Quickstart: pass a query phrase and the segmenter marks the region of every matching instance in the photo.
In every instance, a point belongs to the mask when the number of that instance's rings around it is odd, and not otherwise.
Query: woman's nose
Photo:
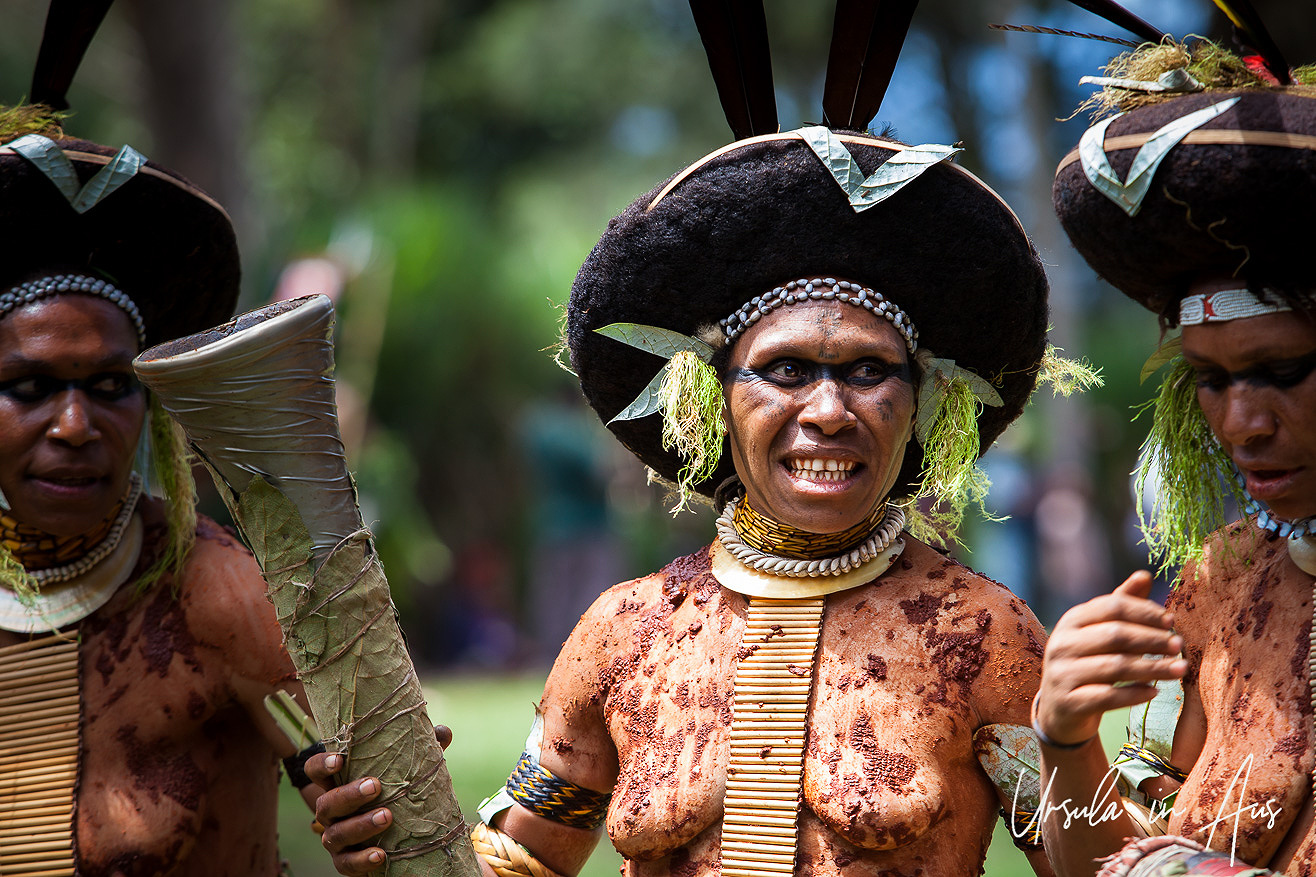
[[[1232,445],[1244,445],[1274,433],[1276,420],[1272,407],[1266,403],[1267,389],[1261,389],[1236,382],[1226,390],[1220,434],[1225,441]]]
[[[74,446],[80,446],[98,438],[99,434],[94,424],[86,397],[81,390],[70,388],[56,398],[55,402],[57,408],[47,430],[47,437]]]
[[[831,435],[850,427],[856,422],[857,418],[847,407],[843,388],[837,380],[824,379],[817,382],[810,393],[800,416],[801,422],[818,428],[823,434]]]

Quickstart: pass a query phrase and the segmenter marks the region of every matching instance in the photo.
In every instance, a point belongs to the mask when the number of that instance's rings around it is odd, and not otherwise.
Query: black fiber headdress
[[[920,333],[919,344],[991,381],[1005,404],[983,409],[978,421],[981,451],[1020,413],[1034,386],[1044,346],[1047,287],[1045,275],[1028,239],[1009,207],[977,178],[950,162],[935,163],[886,200],[859,212],[808,143],[795,134],[777,134],[761,3],[691,1],[732,130],[744,139],[699,162],[639,198],[611,223],[575,278],[568,310],[567,342],[586,397],[606,423],[631,404],[662,364],[659,358],[593,331],[613,323],[646,324],[693,336],[753,298],[793,279],[843,277],[871,287],[904,309]],[[862,130],[876,114],[915,3],[843,2],[838,5],[824,100],[829,127]],[[662,477],[676,482],[683,461],[662,446],[661,417],[609,422],[621,442]],[[840,138],[865,176],[907,147],[866,135],[845,134]],[[921,453],[908,453],[896,495],[908,494],[918,478]],[[693,487],[707,496],[734,470],[726,453],[718,470]]]
[[[1170,324],[1177,322],[1178,306],[1193,279],[1208,275],[1235,276],[1257,290],[1268,288],[1295,303],[1312,299],[1309,217],[1316,193],[1316,71],[1292,71],[1254,10],[1243,0],[1215,0],[1234,25],[1236,42],[1255,55],[1235,56],[1207,42],[1189,46],[1168,40],[1126,56],[1125,67],[1151,70],[1142,77],[1151,77],[1159,68],[1137,68],[1140,58],[1182,66],[1159,73],[1145,88],[1183,80],[1182,90],[1143,91],[1136,82],[1113,78],[1093,80],[1105,86],[1105,103],[1128,111],[1094,129],[1060,162],[1053,188],[1054,207],[1071,242],[1100,276]],[[1143,150],[1153,134],[1174,130],[1179,139],[1150,171],[1141,189],[1129,175],[1139,153],[1144,163],[1154,149]],[[1201,58],[1224,72],[1212,80],[1199,71]],[[1107,162],[1106,180],[1098,169]]]
[[[1087,129],[1078,147],[1061,161],[1053,186],[1054,207],[1071,242],[1101,277],[1160,317],[1163,326],[1179,323],[1180,306],[1194,281],[1234,277],[1260,301],[1273,292],[1297,308],[1316,308],[1309,252],[1308,218],[1316,190],[1316,67],[1292,70],[1246,0],[1214,0],[1234,25],[1235,39],[1249,55],[1237,55],[1203,39],[1190,46],[1167,37],[1116,58],[1106,69],[1110,76],[1087,80],[1104,88],[1093,102],[1105,110],[1123,110]],[[1146,544],[1162,571],[1200,556],[1209,533],[1225,523],[1230,504],[1258,511],[1232,476],[1236,472],[1199,406],[1193,368],[1177,351],[1179,338],[1171,335],[1148,363],[1146,373],[1165,366],[1153,410],[1151,429],[1142,449],[1137,494],[1156,498],[1138,508]],[[1154,478],[1155,491],[1143,491],[1148,478]]]
[[[72,203],[88,181],[114,163],[120,151],[87,141],[65,137],[49,119],[45,132],[77,177],[60,186],[38,164],[8,145],[27,135],[41,108],[28,106],[0,114],[0,236],[8,255],[0,264],[0,293],[35,277],[59,273],[94,276],[111,282],[136,302],[145,323],[147,346],[220,324],[230,316],[238,296],[240,271],[236,240],[227,212],[207,194],[182,177],[150,161],[143,161],[135,174],[89,208]],[[107,0],[55,0],[51,3],[32,87],[33,98],[54,109],[67,108],[65,94],[89,42],[110,4]]]

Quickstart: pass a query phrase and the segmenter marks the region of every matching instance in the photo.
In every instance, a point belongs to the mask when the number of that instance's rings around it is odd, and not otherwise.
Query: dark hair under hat
[[[1022,410],[1034,386],[1044,347],[1047,288],[1045,273],[1016,217],[998,195],[962,168],[946,162],[937,163],[888,199],[858,214],[815,152],[799,137],[781,135],[751,140],[699,165],[649,209],[663,185],[638,199],[610,224],[577,275],[569,303],[567,333],[572,362],[589,403],[606,423],[632,402],[663,364],[657,357],[593,332],[616,321],[654,325],[690,335],[730,314],[749,299],[793,279],[826,276],[846,278],[874,288],[907,312],[918,331],[920,345],[977,373],[997,387],[1005,405],[984,408],[978,420],[981,454]],[[608,424],[625,446],[666,479],[676,481],[681,463],[674,453],[662,449],[660,416]],[[896,152],[873,137],[847,138],[847,146],[867,175]],[[908,492],[917,481],[922,454],[908,453],[896,494]],[[726,452],[717,472],[695,487],[707,496],[734,470]]]
[[[147,347],[224,322],[231,314],[239,292],[240,265],[236,241],[229,217],[219,204],[182,177],[148,160],[130,180],[84,213],[78,213],[58,187],[30,161],[7,147],[0,146],[0,242],[5,256],[0,261],[0,292],[37,277],[57,273],[90,275],[110,281],[135,301],[145,322]],[[117,150],[82,140],[55,137],[54,141],[70,160],[82,185],[111,161]]]
[[[1071,242],[1100,276],[1172,325],[1178,321],[1177,305],[1194,279],[1205,275],[1238,276],[1255,290],[1268,287],[1293,304],[1311,307],[1313,289],[1311,211],[1316,202],[1316,99],[1277,88],[1253,88],[1234,91],[1213,91],[1176,97],[1131,111],[1115,120],[1106,131],[1105,150],[1116,173],[1125,181],[1133,160],[1150,135],[1178,118],[1236,96],[1238,103],[1188,134],[1162,161],[1139,211],[1132,217],[1095,188],[1086,177],[1076,149],[1058,167],[1053,189],[1054,207]]]

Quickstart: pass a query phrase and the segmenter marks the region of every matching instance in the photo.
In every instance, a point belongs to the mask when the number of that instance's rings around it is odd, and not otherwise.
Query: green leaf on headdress
[[[1234,106],[1240,98],[1234,97],[1176,119],[1154,132],[1138,151],[1129,169],[1126,181],[1121,181],[1112,166],[1104,148],[1105,131],[1118,116],[1108,118],[1085,131],[1080,140],[1079,153],[1084,173],[1095,188],[1132,217],[1137,215],[1161,161],[1191,132]]]
[[[130,146],[124,145],[116,154],[110,162],[99,170],[83,187],[71,204],[76,212],[85,213],[136,175],[145,162],[145,158]]]
[[[1165,365],[1181,354],[1182,350],[1182,336],[1174,335],[1166,338],[1146,361],[1143,366],[1140,375],[1140,383],[1145,383],[1148,378]]]
[[[920,532],[943,545],[942,533],[953,536],[961,521],[964,509],[975,503],[990,520],[983,504],[991,481],[977,464],[980,441],[977,419],[983,405],[1000,406],[1004,403],[992,385],[970,370],[958,367],[953,360],[938,358],[922,348],[915,356],[922,370],[914,432],[923,448],[922,473],[918,496],[935,498],[935,505],[927,514]]]
[[[900,150],[866,177],[843,142],[824,126],[813,126],[799,129],[798,133],[820,159],[846,194],[855,212],[861,212],[890,197],[929,168],[959,152],[959,148],[935,144],[923,144]]]
[[[638,419],[657,412],[661,409],[662,397],[661,390],[671,365],[669,360],[659,371],[629,406],[610,420],[609,425],[614,422]]]
[[[50,139],[33,133],[11,142],[6,146],[21,155],[56,186],[77,213],[85,213],[137,174],[146,161],[143,155],[126,145],[84,185],[80,185],[75,168],[62,149]]]
[[[60,148],[49,138],[35,134],[30,134],[10,142],[6,146],[23,157],[52,182],[70,203],[78,196],[80,185],[76,171],[71,162]]]
[[[710,362],[714,354],[713,348],[700,340],[677,332],[659,327],[634,323],[615,323],[593,330],[597,333],[669,360],[678,353],[688,351],[693,353],[704,362]]]
[[[915,436],[924,444],[935,420],[941,410],[941,400],[956,382],[961,382],[980,403],[994,407],[1003,406],[1003,400],[992,385],[973,371],[956,366],[955,360],[927,356],[918,358],[924,373],[918,392],[917,414],[915,424]]]

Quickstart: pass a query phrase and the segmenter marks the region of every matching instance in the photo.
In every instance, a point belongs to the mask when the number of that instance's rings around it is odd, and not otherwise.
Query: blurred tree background
[[[413,650],[423,667],[543,671],[580,610],[607,584],[644,573],[711,538],[710,515],[668,516],[640,468],[600,427],[553,356],[562,309],[576,269],[611,217],[643,190],[730,139],[687,5],[673,0],[118,0],[70,92],[69,132],[109,144],[128,143],[202,185],[231,210],[245,255],[244,309],[278,296],[327,291],[339,298],[339,408],[367,519],[373,523]],[[1131,424],[1132,407],[1152,394],[1137,375],[1157,341],[1152,319],[1096,280],[1068,245],[1050,211],[1050,179],[1058,160],[1075,145],[1086,122],[1067,118],[1090,89],[1078,85],[1118,49],[1096,41],[991,31],[990,21],[1126,35],[1060,0],[925,0],[877,122],[907,142],[965,142],[960,160],[1004,195],[1030,231],[1051,275],[1053,341],[1103,368],[1107,386],[1080,399],[1039,398],[985,460],[995,483],[990,504],[1008,522],[969,526],[963,559],[1026,596],[1044,622],[1145,562],[1135,535],[1129,479],[1145,423]],[[771,0],[767,4],[782,128],[818,121],[832,4]],[[26,95],[45,12],[44,0],[8,0],[0,33],[0,102],[15,103]],[[1255,0],[1291,61],[1316,60],[1316,18],[1311,0]],[[1223,35],[1224,23],[1208,0],[1132,0],[1127,5],[1169,33]]]

